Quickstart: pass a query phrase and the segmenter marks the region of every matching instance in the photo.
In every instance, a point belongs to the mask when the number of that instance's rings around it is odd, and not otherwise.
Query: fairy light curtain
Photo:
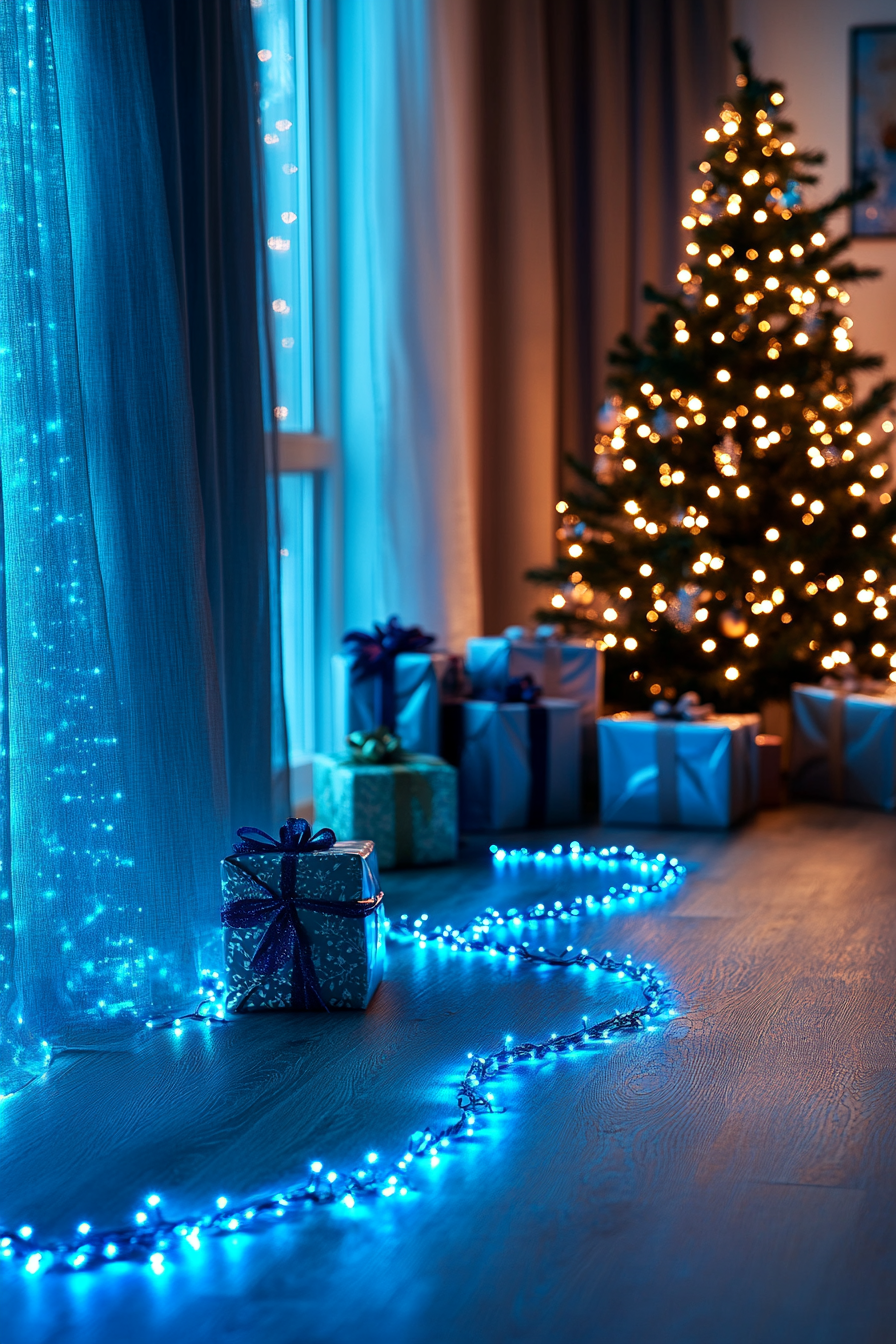
[[[142,20],[137,0],[98,6],[75,0],[14,0],[0,7],[0,130],[0,493],[2,497],[0,620],[3,683],[0,932],[0,1093],[18,1084],[56,1048],[93,1043],[192,992],[198,962],[214,952],[218,906],[216,863],[224,847],[226,795],[221,708],[205,570],[202,510],[180,315]]]

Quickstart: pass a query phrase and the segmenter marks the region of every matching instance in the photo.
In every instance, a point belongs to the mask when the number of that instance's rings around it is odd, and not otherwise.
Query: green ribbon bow
[[[372,731],[353,731],[346,739],[346,744],[354,761],[360,764],[375,765],[389,765],[399,762],[404,756],[400,738],[383,725]]]

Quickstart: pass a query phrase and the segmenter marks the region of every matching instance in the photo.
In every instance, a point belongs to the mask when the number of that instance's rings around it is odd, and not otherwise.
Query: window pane
[[[274,412],[282,430],[311,433],[315,428],[311,241],[309,83],[307,0],[253,0],[253,19],[256,42],[264,156],[266,257],[273,314],[277,406]]]
[[[283,681],[293,802],[310,797],[310,760],[315,747],[316,693],[315,662],[315,624],[316,592],[315,576],[318,569],[319,521],[322,483],[315,472],[284,473],[280,478],[281,552],[281,589]]]

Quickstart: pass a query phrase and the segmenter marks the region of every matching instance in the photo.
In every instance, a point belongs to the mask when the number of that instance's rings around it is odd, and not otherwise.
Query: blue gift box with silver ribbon
[[[878,693],[852,693],[843,688],[797,684],[792,687],[792,737],[790,767],[790,786],[794,794],[892,811],[896,810],[896,694],[887,693],[883,684]]]
[[[760,724],[759,715],[712,715],[696,720],[659,718],[654,713],[621,713],[598,720],[601,822],[704,828],[726,828],[756,808],[758,792],[758,761],[756,739]]]

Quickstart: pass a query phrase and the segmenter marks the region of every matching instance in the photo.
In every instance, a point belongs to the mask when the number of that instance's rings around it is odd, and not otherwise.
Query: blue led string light
[[[579,965],[595,971],[600,964],[584,949],[576,954],[571,944],[560,957],[546,953],[543,946],[534,951],[529,940],[511,943],[484,941],[484,936],[497,929],[506,929],[509,934],[527,924],[556,919],[568,921],[590,914],[624,900],[634,902],[639,895],[668,893],[683,881],[687,871],[676,858],[659,854],[650,859],[632,846],[585,850],[578,842],[572,842],[568,855],[559,844],[550,851],[506,850],[490,846],[496,865],[530,860],[539,863],[550,858],[566,857],[588,868],[615,871],[627,866],[635,880],[622,882],[619,887],[611,886],[603,897],[576,897],[569,904],[556,900],[549,905],[538,903],[521,910],[511,907],[504,915],[491,907],[459,928],[450,925],[436,926],[430,936],[424,927],[429,917],[425,914],[411,922],[406,914],[389,926],[392,936],[407,934],[423,945],[431,941],[464,952],[487,951],[491,956],[506,955],[511,962],[517,959],[551,965]]]
[[[564,968],[577,966],[605,972],[639,987],[643,1003],[591,1025],[585,1016],[579,1029],[538,1042],[514,1042],[510,1035],[489,1055],[468,1054],[468,1065],[456,1092],[457,1118],[440,1127],[428,1126],[412,1134],[401,1157],[382,1164],[376,1152],[368,1152],[363,1163],[350,1171],[326,1170],[322,1161],[311,1162],[308,1176],[280,1190],[233,1206],[223,1195],[207,1213],[176,1221],[165,1217],[160,1196],[151,1193],[128,1227],[98,1230],[81,1221],[73,1238],[54,1241],[37,1239],[31,1225],[0,1231],[0,1260],[21,1263],[30,1275],[52,1268],[82,1271],[120,1260],[146,1262],[155,1274],[165,1273],[167,1253],[186,1246],[198,1252],[204,1236],[230,1234],[274,1222],[308,1203],[353,1208],[359,1200],[407,1196],[412,1189],[409,1175],[415,1161],[438,1167],[447,1149],[482,1132],[482,1118],[500,1109],[489,1087],[517,1064],[575,1052],[580,1047],[605,1044],[625,1034],[656,1030],[656,1019],[676,1015],[667,1005],[668,990],[651,963],[637,964],[630,954],[620,959],[607,952],[597,956],[569,945],[559,954],[532,947],[530,938],[512,942],[485,936],[500,930],[513,931],[548,922],[569,922],[602,908],[610,898],[579,897],[568,903],[536,904],[519,911],[511,907],[504,916],[491,907],[458,929],[446,924],[426,933],[427,915],[413,921],[404,915],[388,929],[391,939],[445,948]],[[597,862],[608,867],[628,866],[635,880],[610,889],[618,901],[645,892],[669,892],[682,883],[687,871],[676,859],[649,858],[632,848],[584,851],[578,845],[566,857]],[[492,849],[496,861],[545,859],[546,853]],[[192,1016],[211,1022],[221,1020],[201,1011],[215,1002],[208,998]]]
[[[223,993],[226,989],[225,980],[219,972],[204,968],[200,973],[200,991],[203,997],[194,1011],[182,1014],[178,1017],[168,1016],[146,1020],[145,1025],[147,1029],[172,1029],[176,1037],[182,1035],[185,1021],[200,1021],[212,1026],[226,1024],[224,1000],[218,998],[219,993]]]

